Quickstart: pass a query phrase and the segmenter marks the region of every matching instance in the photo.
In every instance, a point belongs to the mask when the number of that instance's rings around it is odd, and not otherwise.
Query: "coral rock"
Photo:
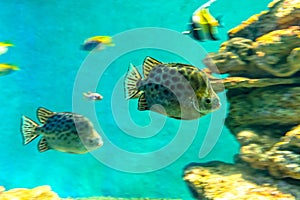
[[[19,188],[13,189],[6,191],[0,193],[0,199],[3,200],[27,200],[31,199],[46,200],[60,200],[59,196],[51,190],[50,186],[41,186],[31,189]]]
[[[230,97],[230,112],[225,123],[230,127],[242,125],[270,125],[274,124],[281,125],[293,125],[300,124],[300,87],[292,87],[276,86],[272,86],[267,89],[263,88],[259,88],[255,90],[250,91],[247,93],[237,95]]]
[[[300,181],[300,125],[288,132],[283,136],[279,142],[275,144],[273,148],[269,151],[269,156],[270,164],[268,168],[271,174],[276,177],[280,178],[284,178],[288,177],[290,178],[299,179]]]
[[[219,199],[234,200],[261,199],[268,200],[283,199],[287,200],[291,199],[295,200],[295,197],[300,197],[300,193],[298,192],[296,187],[287,183],[284,184],[286,188],[282,188],[275,180],[266,176],[265,174],[257,172],[242,164],[233,165],[220,163],[214,163],[200,164],[188,167],[184,173],[184,179],[195,195],[196,199],[215,200]],[[288,194],[291,191],[295,191],[295,196]]]
[[[225,124],[241,145],[238,158],[256,171],[251,177],[260,177],[259,169],[271,180],[289,180],[289,187],[294,184],[293,189],[286,190],[287,183],[279,181],[278,188],[285,193],[289,193],[300,199],[299,191],[300,177],[300,76],[300,0],[276,0],[269,4],[269,11],[265,11],[251,17],[240,25],[229,32],[230,39],[222,44],[218,52],[209,54],[203,61],[208,68],[204,70],[207,72],[215,91],[220,92],[227,88],[227,97],[230,104],[229,111]],[[228,178],[220,174],[226,174],[226,170],[220,173],[213,168],[199,168],[186,174],[185,178],[194,189],[206,199],[276,199],[276,197],[249,197],[247,187],[255,187],[254,191],[259,191],[258,186],[248,182],[244,185],[243,181],[238,185],[229,181],[231,179],[241,180],[236,174],[243,173],[236,165],[229,169],[236,170],[235,176]],[[229,186],[231,192],[235,187],[248,197],[240,196],[233,192],[225,194],[222,189],[227,190]],[[228,78],[220,79],[213,77],[212,73],[228,74]],[[219,180],[227,181],[225,185],[211,181],[211,177],[215,177]],[[260,194],[270,194],[263,188]],[[277,199],[290,199],[290,197],[281,197]],[[298,125],[295,129],[291,128]]]
[[[300,63],[299,65],[300,57],[299,53],[300,41],[300,26],[294,26],[286,29],[273,31],[258,38],[253,43],[251,40],[239,37],[230,39],[222,44],[218,53],[211,53],[203,60],[204,64],[214,72],[223,74],[228,73],[233,76],[256,77],[287,77],[293,75],[300,70]]]
[[[276,0],[269,4],[269,11],[264,11],[259,14],[254,15],[240,25],[230,30],[228,34],[230,38],[237,37],[242,37],[254,40],[259,37],[274,30],[284,29],[290,26],[295,26],[300,25],[300,0]]]
[[[234,130],[234,132],[241,146],[239,157],[242,160],[250,164],[250,166],[256,169],[268,170],[271,175],[277,178],[292,178],[300,181],[300,125],[284,134],[284,129],[275,129],[275,127],[259,127],[252,128],[246,127],[240,127]]]
[[[253,43],[254,48],[256,52],[256,56],[252,58],[252,62],[259,68],[264,71],[269,73],[274,76],[281,77],[285,77],[290,76],[294,74],[300,70],[299,57],[299,52],[300,40],[300,27],[291,27],[287,29],[273,31],[257,39],[255,43]],[[288,60],[288,62],[285,61]]]
[[[276,85],[291,85],[300,84],[300,77],[284,78],[260,78],[260,79],[241,77],[230,77],[223,79],[218,79],[211,76],[210,77],[213,89],[217,92],[221,92],[225,89],[246,88],[258,88],[271,86]]]

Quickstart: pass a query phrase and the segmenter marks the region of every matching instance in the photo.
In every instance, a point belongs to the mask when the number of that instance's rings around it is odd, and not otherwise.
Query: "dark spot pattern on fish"
[[[205,73],[193,66],[179,63],[168,63],[164,64],[152,58],[146,57],[144,64],[144,75],[146,75],[143,80],[140,75],[137,81],[142,82],[141,87],[135,88],[125,87],[129,90],[138,90],[135,92],[141,92],[143,100],[147,102],[147,107],[151,109],[154,105],[161,105],[165,111],[162,111],[160,108],[152,108],[156,111],[160,113],[165,112],[167,116],[169,116],[180,119],[195,119],[203,116],[202,112],[208,113],[218,108],[218,106],[211,108],[204,107],[202,99],[208,96],[212,96],[216,101],[220,101],[218,97],[212,89],[210,85],[206,84],[208,79]],[[127,74],[127,77],[133,77],[138,73],[136,68]],[[202,103],[199,103],[199,106],[194,104],[192,99],[195,98],[195,93],[197,100]],[[180,104],[184,105],[184,116],[182,116],[181,109],[182,109]],[[160,63],[156,65],[155,63]]]
[[[179,77],[175,76],[173,77],[172,78],[173,83],[174,82],[178,82],[180,80]]]

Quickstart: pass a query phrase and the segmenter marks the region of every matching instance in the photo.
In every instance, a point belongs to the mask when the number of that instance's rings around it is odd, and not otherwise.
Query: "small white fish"
[[[83,93],[83,95],[86,99],[94,101],[98,100],[102,100],[103,98],[103,96],[98,93],[90,92],[90,91],[86,93]]]

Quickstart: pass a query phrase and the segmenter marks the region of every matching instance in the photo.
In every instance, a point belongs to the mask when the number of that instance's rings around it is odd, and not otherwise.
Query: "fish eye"
[[[210,104],[211,103],[211,99],[210,98],[206,98],[205,101],[205,103]]]
[[[90,144],[94,143],[94,140],[93,139],[89,139],[88,141]]]

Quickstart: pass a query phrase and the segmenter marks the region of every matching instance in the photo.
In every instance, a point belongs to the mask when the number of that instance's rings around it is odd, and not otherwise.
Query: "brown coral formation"
[[[155,198],[124,198],[104,197],[96,197],[76,198],[60,198],[55,192],[51,191],[51,187],[49,186],[40,186],[32,189],[22,188],[17,188],[6,191],[4,187],[0,185],[0,200],[181,200],[179,199],[175,199]]]
[[[300,70],[300,57],[299,53],[300,39],[300,26],[294,26],[286,29],[273,31],[256,39],[255,42],[249,39],[237,37],[233,38],[222,44],[218,53],[210,53],[208,57],[203,62],[212,70],[216,69],[215,66],[217,66],[220,73],[228,73],[233,76],[256,77],[288,77],[294,74]]]
[[[211,78],[214,87],[218,92],[223,88],[219,86],[223,84],[228,91],[227,96],[230,103],[229,114],[226,120],[226,125],[237,138],[241,145],[240,158],[244,161],[249,163],[254,168],[267,170],[273,176],[277,178],[285,178],[300,179],[300,145],[295,145],[291,146],[292,141],[298,141],[296,136],[290,136],[298,132],[299,127],[289,132],[287,132],[300,123],[300,89],[299,85],[300,47],[300,26],[282,27],[285,29],[278,29],[279,24],[276,29],[270,30],[260,37],[255,37],[254,42],[252,36],[246,35],[242,35],[248,38],[235,37],[222,44],[218,53],[211,53],[204,61],[209,69],[214,69],[213,65],[217,65],[219,69],[219,73],[227,73],[230,77],[223,79],[217,79]],[[265,18],[280,17],[274,22],[279,23],[286,17],[288,22],[292,22],[291,17],[285,13],[298,13],[300,6],[300,1],[279,0],[272,3],[270,11],[264,12],[264,18],[258,18],[255,22],[248,26],[242,29],[246,31],[251,27],[257,26],[259,30],[259,25]],[[287,142],[288,138],[292,138]],[[297,18],[298,14],[294,17]]]
[[[75,198],[61,199],[64,200],[182,200],[180,199],[173,199],[157,198],[122,198],[106,197],[89,197],[85,198]]]
[[[278,197],[270,197],[271,194],[283,195],[279,199],[300,199],[299,193],[295,193],[293,188],[300,188],[300,0],[276,0],[269,4],[269,10],[253,16],[229,32],[229,40],[223,43],[217,53],[210,53],[204,60],[205,65],[214,89],[218,92],[227,89],[227,97],[230,104],[229,113],[225,121],[226,125],[237,139],[241,145],[238,157],[240,162],[233,166],[225,166],[221,164],[214,168],[210,168],[202,166],[185,172],[185,179],[201,198],[208,199],[274,199]],[[263,184],[253,185],[256,179],[260,179],[262,175],[272,182],[266,189]],[[213,77],[212,73],[228,74],[228,78],[220,79]],[[257,195],[256,190],[264,197],[254,196],[250,197],[249,195]],[[221,167],[231,170],[230,175]],[[243,173],[247,169],[251,170],[251,177],[248,172]],[[252,176],[251,183],[247,182]],[[238,168],[242,164],[245,168]],[[220,181],[214,182],[214,178]],[[246,183],[243,179],[247,177]],[[237,185],[233,180],[239,183]],[[256,188],[251,190],[248,188]]]
[[[294,200],[300,198],[300,193],[297,187],[284,181],[274,180],[262,173],[258,173],[244,164],[240,163],[234,165],[214,162],[216,163],[210,163],[203,165],[195,165],[187,168],[184,173],[184,179],[195,195],[196,199],[211,200],[217,199],[236,200],[260,199],[269,200]],[[293,195],[289,194],[293,192]]]
[[[264,11],[251,17],[240,25],[230,30],[228,34],[230,38],[239,37],[247,38],[253,40],[261,36],[274,30],[278,30],[287,28],[291,26],[300,26],[300,4],[299,0],[276,0],[269,4],[269,11]]]

